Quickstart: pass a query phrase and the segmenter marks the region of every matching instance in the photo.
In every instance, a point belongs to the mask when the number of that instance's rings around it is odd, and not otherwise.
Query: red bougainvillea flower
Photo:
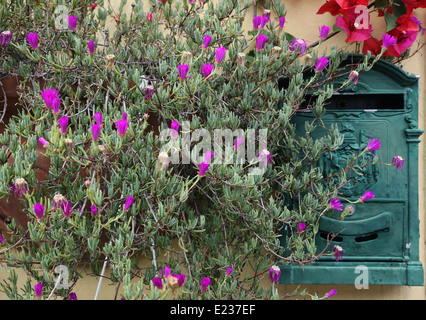
[[[318,14],[322,14],[326,12],[328,12],[334,16],[339,14],[341,13],[345,14],[346,10],[354,8],[358,6],[367,6],[368,4],[368,0],[327,0],[327,2],[322,6],[320,8],[317,13]]]
[[[377,39],[372,37],[364,41],[363,46],[362,53],[366,55],[369,50],[372,56],[376,56],[380,54],[381,50],[381,41],[380,41]]]
[[[329,207],[332,209],[341,211],[343,210],[343,206],[339,199],[337,198],[332,198],[330,201]]]
[[[375,196],[372,191],[369,190],[365,192],[360,198],[360,200],[362,203],[367,200],[372,199],[375,197]]]
[[[346,32],[348,36],[345,42],[355,42],[367,40],[370,36],[372,32],[372,28],[369,22],[369,16],[367,11],[368,21],[360,21],[360,13],[356,13],[355,8],[347,11],[346,15],[337,17],[335,24]],[[363,26],[367,25],[368,27]]]
[[[415,8],[426,8],[426,0],[402,0],[406,6],[407,7],[407,11],[412,10]]]
[[[404,165],[404,158],[400,156],[394,156],[392,160],[392,165],[394,165],[398,170],[402,170]]]
[[[97,3],[94,3],[91,7],[92,10],[96,8],[97,7]]]

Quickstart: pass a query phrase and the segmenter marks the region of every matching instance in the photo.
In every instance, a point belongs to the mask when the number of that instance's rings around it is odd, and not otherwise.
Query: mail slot
[[[378,156],[380,161],[390,163],[394,155],[401,155],[405,160],[403,170],[398,170],[394,167],[378,164],[365,167],[361,175],[347,175],[348,182],[339,190],[343,206],[351,205],[351,213],[342,220],[337,219],[339,212],[332,216],[319,218],[319,232],[315,238],[317,253],[330,251],[333,246],[337,245],[343,248],[343,258],[337,262],[333,255],[323,255],[314,263],[303,266],[282,262],[280,284],[353,284],[359,275],[356,271],[358,266],[364,266],[368,272],[368,284],[373,285],[404,285],[421,286],[424,282],[423,266],[419,260],[418,153],[418,144],[423,130],[418,129],[418,77],[407,73],[387,61],[380,60],[368,71],[361,71],[357,83],[338,92],[325,102],[326,114],[321,118],[325,126],[337,125],[344,138],[342,145],[335,151],[323,154],[320,160],[320,167],[325,177],[345,167],[349,157],[365,149],[371,138],[379,139],[382,145],[371,157]],[[297,135],[305,135],[305,121],[311,122],[316,116],[305,107],[311,103],[315,95],[307,95],[305,103],[293,118]],[[352,55],[342,65],[349,73],[354,64],[365,57],[361,55]],[[352,204],[344,200],[356,201],[367,190],[373,191],[375,197],[363,203]],[[326,130],[317,125],[317,129],[310,133],[313,138],[319,138],[326,134]],[[284,229],[281,244],[286,247],[286,230]]]

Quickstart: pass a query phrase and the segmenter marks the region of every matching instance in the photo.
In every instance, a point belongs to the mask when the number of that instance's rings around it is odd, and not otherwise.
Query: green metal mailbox
[[[419,137],[424,131],[417,128],[418,116],[418,76],[410,75],[387,61],[379,60],[370,71],[360,72],[358,83],[347,88],[331,97],[326,103],[327,113],[322,119],[327,127],[336,124],[344,137],[344,143],[333,153],[324,154],[320,161],[325,175],[346,165],[347,157],[365,148],[370,138],[375,138],[381,140],[381,148],[375,152],[381,161],[390,163],[394,155],[401,155],[405,160],[403,171],[391,166],[375,165],[366,167],[363,176],[349,177],[349,183],[342,188],[342,197],[351,200],[357,200],[367,190],[373,191],[375,197],[363,203],[354,204],[353,214],[339,220],[323,216],[319,222],[319,232],[316,237],[317,253],[322,252],[327,246],[327,252],[335,245],[344,248],[342,261],[336,261],[332,255],[322,256],[314,263],[301,267],[297,265],[282,265],[280,284],[354,284],[361,266],[368,271],[368,285],[408,285],[419,286],[424,284],[423,266],[419,260],[418,154]],[[304,123],[314,118],[313,112],[298,112],[294,119],[299,134],[304,134]],[[353,55],[342,65],[350,69],[348,65],[363,59],[363,55]],[[317,129],[312,135],[318,137],[326,132]],[[331,234],[338,235],[329,242]]]

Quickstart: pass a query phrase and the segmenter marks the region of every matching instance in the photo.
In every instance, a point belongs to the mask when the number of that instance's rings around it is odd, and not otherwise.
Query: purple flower
[[[199,164],[199,170],[198,174],[202,177],[203,177],[209,168],[209,164],[205,162],[203,162]]]
[[[254,30],[258,30],[260,26],[262,21],[262,17],[260,16],[255,16],[253,19],[253,28]]]
[[[329,61],[328,59],[324,57],[320,57],[319,59],[318,57],[316,64],[315,62],[315,67],[318,73],[319,72],[320,72],[326,68],[329,63]]]
[[[279,27],[282,28],[283,28],[286,20],[284,16],[282,17],[280,17],[279,20]]]
[[[35,50],[37,49],[39,45],[38,42],[38,34],[36,33],[28,33],[27,36],[27,40],[31,47]]]
[[[273,161],[273,158],[271,153],[266,149],[263,149],[258,155],[258,161],[261,162],[263,161],[265,167],[270,163],[274,162]]]
[[[319,36],[321,40],[325,40],[327,37],[330,31],[330,27],[329,27],[325,25],[324,25],[320,27],[319,26],[319,30],[320,36]]]
[[[189,65],[178,65],[178,69],[179,77],[180,79],[185,80],[187,78],[187,74],[189,70]]]
[[[229,276],[232,272],[233,270],[233,267],[231,266],[227,269],[226,274],[227,275]]]
[[[342,260],[343,254],[343,248],[337,245],[334,245],[332,249],[334,252],[335,260],[337,261]]]
[[[366,148],[368,152],[369,151],[378,150],[380,148],[381,144],[379,140],[377,139],[370,139],[368,144]]]
[[[270,17],[271,13],[270,10],[265,9],[262,14],[263,17],[266,18],[266,23],[270,21]]]
[[[159,290],[162,290],[163,288],[163,282],[161,278],[157,277],[155,277],[152,281],[154,286]]]
[[[270,37],[261,34],[260,33],[256,39],[256,45],[257,51],[262,51],[265,45],[269,38]]]
[[[29,190],[28,183],[23,178],[19,178],[15,180],[12,187],[15,195],[15,197],[20,197],[25,194],[28,194]]]
[[[151,85],[147,85],[145,88],[145,93],[144,98],[148,100],[150,100],[151,99],[153,94],[155,90],[155,88]]]
[[[90,54],[94,54],[95,50],[95,43],[93,41],[89,41],[87,45],[88,45],[89,52]]]
[[[202,279],[201,280],[201,288],[202,292],[205,292],[210,284],[211,284],[211,281],[209,277],[207,277]]]
[[[124,207],[125,212],[126,211],[128,211],[129,210],[131,205],[132,205],[134,201],[134,197],[130,196],[126,199]]]
[[[66,117],[62,117],[58,120],[60,128],[61,133],[64,134],[68,131],[67,130],[69,118],[68,116],[64,116]]]
[[[12,38],[12,32],[8,30],[0,33],[0,46],[4,46],[8,45]]]
[[[98,114],[97,112],[94,116],[95,123],[100,126],[102,126],[103,122],[102,114],[98,112]]]
[[[218,47],[216,50],[216,55],[215,59],[216,63],[221,63],[226,53],[226,48],[224,47]]]
[[[167,278],[171,275],[171,272],[169,267],[167,266],[165,266],[164,271],[164,277]]]
[[[421,35],[424,35],[426,30],[425,26],[424,28],[422,24],[422,23],[419,19],[415,17],[411,17],[410,19],[416,23],[419,28],[419,32],[421,32]]]
[[[68,17],[68,24],[70,29],[73,30],[76,28],[77,22],[77,17],[73,16],[69,16],[71,17]]]
[[[369,190],[365,192],[360,198],[360,200],[362,203],[367,200],[372,199],[375,197],[375,196],[372,191],[369,191]]]
[[[176,139],[178,137],[179,131],[178,133],[179,129],[179,122],[174,120],[173,122],[172,120],[171,127],[171,135],[172,139]]]
[[[178,282],[179,287],[182,287],[183,283],[184,285],[185,279],[185,275],[181,273],[178,275],[173,274],[172,276],[176,278]]]
[[[91,213],[93,216],[97,215],[98,211],[97,207],[93,205],[91,205]]]
[[[61,203],[61,207],[63,211],[65,217],[70,217],[71,211],[71,203],[67,201],[65,201]]]
[[[5,243],[5,239],[0,235],[0,244],[4,244]]]
[[[99,138],[101,126],[97,124],[95,124],[91,126],[92,137],[94,141],[97,141]]]
[[[394,156],[392,160],[392,165],[394,165],[398,170],[402,170],[404,165],[404,158],[400,156]]]
[[[71,292],[69,295],[69,299],[67,300],[78,300],[77,296],[75,292]]]
[[[212,72],[215,68],[214,66],[209,63],[210,64],[207,64],[203,63],[203,67],[200,70],[200,71],[203,75],[205,79],[206,78],[210,76]]]
[[[306,42],[302,39],[295,38],[297,39],[292,40],[290,47],[290,49],[292,52],[296,51],[300,54],[305,54],[306,52],[307,46]]]
[[[337,293],[336,289],[333,289],[329,291],[326,295],[327,299],[328,298],[336,294],[337,294]]]
[[[38,219],[42,219],[44,214],[45,206],[40,204],[41,203],[38,203],[33,205],[34,212],[36,215]]]
[[[41,91],[41,95],[43,100],[45,104],[48,109],[53,109],[53,113],[58,113],[60,104],[59,93],[56,89],[50,89],[44,89]]]
[[[40,137],[38,140],[40,144],[44,147],[47,147],[48,143],[43,137]]]
[[[298,224],[298,225],[297,229],[298,233],[302,233],[305,229],[306,228],[306,224],[305,224],[301,222]]]
[[[382,47],[387,48],[388,48],[396,44],[397,43],[397,39],[394,37],[388,34],[383,34],[382,36],[382,40],[383,42]]]
[[[35,291],[35,295],[38,299],[39,298],[43,296],[43,284],[41,283],[34,285]]]
[[[115,122],[115,123],[119,136],[123,137],[124,136],[125,136],[129,123],[130,122],[126,119],[122,119]]]
[[[204,162],[208,164],[210,164],[212,157],[213,159],[214,153],[210,151],[207,151],[204,156]]]
[[[235,142],[234,147],[235,151],[236,149],[237,151],[244,142],[244,138],[242,137],[238,137]]]
[[[331,209],[342,211],[343,210],[343,206],[339,199],[337,198],[332,198],[329,205]]]
[[[207,48],[209,45],[212,39],[212,37],[208,35],[205,35],[203,39],[203,46],[202,44],[203,49],[207,49]]]
[[[358,81],[359,77],[359,73],[355,70],[351,71],[351,72],[349,76],[349,81],[353,81],[353,84],[356,85]]]
[[[278,283],[279,280],[281,275],[281,269],[277,266],[273,265],[275,266],[271,266],[271,268],[269,270],[269,278],[272,283]]]

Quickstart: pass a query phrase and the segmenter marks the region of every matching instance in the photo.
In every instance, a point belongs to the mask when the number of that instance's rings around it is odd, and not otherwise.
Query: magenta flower
[[[331,209],[342,211],[343,210],[343,206],[339,199],[337,198],[332,198],[329,205]]]
[[[95,114],[94,117],[95,123],[100,126],[102,126],[103,122],[103,118],[101,112],[100,114],[99,112]]]
[[[67,201],[65,201],[61,203],[61,207],[63,211],[65,217],[70,217],[71,211],[71,203]]]
[[[130,196],[126,199],[124,207],[125,212],[126,211],[128,211],[133,203],[134,201],[134,197]]]
[[[334,252],[335,260],[337,261],[342,260],[343,254],[343,248],[337,245],[334,245],[332,249]]]
[[[421,33],[422,37],[425,33],[426,29],[423,25],[421,21],[417,18],[413,16],[413,17],[409,18],[416,23],[419,28],[419,33]]]
[[[69,16],[71,17],[68,17],[68,24],[70,29],[73,30],[76,28],[77,22],[77,17],[73,16]]]
[[[295,51],[299,53],[300,54],[305,54],[306,52],[307,46],[306,42],[302,39],[301,39],[295,38],[297,39],[292,40],[290,47],[290,49],[293,53]]]
[[[198,173],[202,178],[208,170],[209,168],[209,163],[203,162],[199,164],[199,171]]]
[[[0,235],[0,244],[4,244],[5,243],[5,239]]]
[[[40,137],[38,140],[40,144],[44,147],[47,147],[48,143],[43,137]]]
[[[337,294],[337,293],[336,289],[333,289],[329,291],[326,295],[327,299],[328,298],[336,294]]]
[[[404,158],[400,156],[394,156],[392,160],[392,165],[394,165],[398,170],[402,170],[404,165]]]
[[[88,45],[89,52],[90,54],[94,54],[95,50],[95,43],[93,41],[89,41],[87,45]]]
[[[95,124],[91,126],[92,137],[94,141],[97,141],[99,138],[101,126],[97,124]]]
[[[41,203],[38,203],[33,205],[34,212],[36,215],[38,219],[42,219],[44,215],[45,206],[40,204]]]
[[[69,295],[69,299],[67,300],[78,300],[77,296],[75,292],[71,292]]]
[[[172,274],[172,276],[176,278],[178,282],[179,287],[182,287],[183,283],[184,285],[185,279],[185,275],[181,273],[178,275]]]
[[[370,139],[368,144],[366,148],[367,151],[371,151],[380,149],[381,144],[379,140],[377,139]]]
[[[282,28],[283,28],[286,20],[284,16],[282,17],[280,17],[279,20],[279,27]]]
[[[97,215],[98,211],[97,207],[93,205],[91,205],[91,213],[93,216]]]
[[[25,179],[21,178],[19,178],[15,180],[12,187],[13,191],[14,191],[15,197],[20,197],[23,195],[28,194],[29,190],[28,184]]]
[[[180,79],[185,80],[187,78],[187,74],[189,70],[189,65],[178,65],[178,69],[179,77]]]
[[[208,287],[211,283],[211,281],[209,277],[207,277],[202,279],[201,280],[201,291],[204,292],[206,291]]]
[[[52,109],[55,114],[59,112],[60,101],[59,96],[59,92],[55,89],[50,89],[52,88],[48,89],[44,89],[41,91],[41,95],[43,100],[45,104],[48,109]]]
[[[325,40],[327,37],[330,31],[330,27],[329,27],[325,25],[324,25],[320,27],[319,26],[319,30],[320,36],[319,36],[321,40]]]
[[[382,37],[382,43],[383,41],[382,47],[387,48],[388,48],[396,44],[397,43],[397,39],[394,37],[388,34],[383,34]]]
[[[270,163],[274,162],[273,161],[273,158],[271,153],[266,149],[263,149],[258,155],[258,161],[261,162],[263,161],[265,167]]]
[[[207,64],[203,63],[203,67],[200,70],[200,71],[203,75],[205,79],[206,78],[210,76],[212,72],[215,68],[211,63]]]
[[[31,47],[35,50],[37,49],[39,45],[38,42],[38,34],[36,33],[28,33],[27,36],[27,40]]]
[[[256,45],[257,51],[263,51],[263,49],[265,45],[269,38],[270,37],[260,34],[259,34],[256,39]]]
[[[362,203],[367,200],[372,199],[375,197],[375,196],[372,191],[366,191],[360,198],[360,200]]]
[[[237,151],[244,142],[244,138],[242,137],[238,137],[235,142],[234,147],[235,151],[236,149]]]
[[[145,88],[145,93],[144,98],[148,100],[150,100],[152,97],[155,90],[155,88],[151,85],[147,85]]]
[[[255,16],[253,19],[253,28],[254,30],[258,30],[261,24],[262,17],[260,16]]]
[[[204,156],[204,162],[208,164],[210,164],[212,157],[213,159],[214,153],[210,151],[207,151]]]
[[[262,14],[263,17],[266,18],[266,23],[270,21],[270,17],[271,13],[270,10],[267,10],[265,9]]]
[[[68,123],[69,121],[69,117],[67,116],[63,117],[62,117],[58,120],[61,133],[64,134],[67,132]]]
[[[8,30],[0,33],[0,46],[5,46],[9,44],[12,38],[12,32]]]
[[[163,288],[163,282],[161,278],[157,277],[155,277],[152,281],[153,285],[159,290],[162,290]]]
[[[203,49],[207,49],[207,48],[209,45],[212,39],[212,37],[208,35],[205,35],[203,39],[203,46],[202,44]]]
[[[301,222],[298,224],[298,225],[297,229],[298,233],[302,233],[306,228],[306,224],[305,224]]]
[[[226,274],[227,275],[229,276],[232,272],[233,270],[233,267],[231,266],[227,269]]]
[[[126,133],[127,129],[129,125],[129,121],[126,119],[122,119],[115,122],[115,123],[119,136],[124,137]]]
[[[281,275],[281,269],[277,266],[273,265],[275,266],[271,266],[271,268],[269,270],[269,278],[272,283],[278,283],[279,280]]]
[[[35,291],[35,295],[38,299],[39,298],[43,296],[43,284],[41,283],[34,285]]]
[[[359,79],[359,73],[355,70],[351,71],[351,72],[349,76],[349,81],[353,81],[353,84],[356,85]]]
[[[216,49],[216,53],[215,62],[217,63],[221,63],[226,53],[226,48],[224,47],[219,47]]]
[[[329,60],[328,59],[324,57],[320,57],[319,59],[318,57],[316,64],[315,62],[315,67],[317,72],[321,72],[323,70],[328,66],[329,62]]]
[[[179,129],[179,122],[174,120],[173,122],[172,120],[171,127],[171,136],[174,140],[175,139],[178,137],[179,131],[178,133]]]

